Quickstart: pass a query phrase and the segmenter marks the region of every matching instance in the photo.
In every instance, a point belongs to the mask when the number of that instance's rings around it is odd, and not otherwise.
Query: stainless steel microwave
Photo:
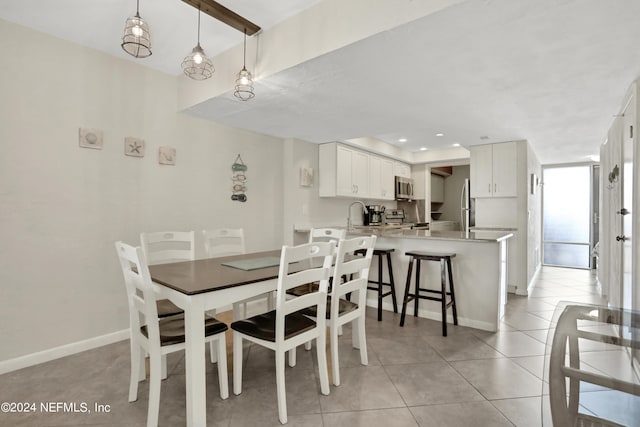
[[[414,197],[414,189],[413,180],[410,178],[395,176],[395,200],[412,200]]]

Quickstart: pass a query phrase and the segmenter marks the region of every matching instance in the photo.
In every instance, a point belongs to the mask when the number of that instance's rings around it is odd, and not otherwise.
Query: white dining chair
[[[292,349],[310,340],[316,340],[321,394],[329,395],[329,386],[326,355],[326,323],[325,319],[328,283],[336,242],[319,242],[292,247],[284,246],[282,250],[276,294],[276,310],[231,323],[233,334],[233,389],[236,396],[242,392],[243,339],[275,351],[277,396],[279,419],[282,424],[287,424],[287,412],[285,382],[285,352],[289,352],[289,366],[295,366]],[[319,290],[293,299],[286,299],[286,290],[299,285],[319,281]],[[298,312],[310,306],[315,306],[319,317],[314,320]],[[319,257],[322,261],[322,267],[313,267],[314,263]],[[297,271],[306,265],[311,267]]]
[[[326,317],[328,321],[330,340],[332,373],[333,385],[340,386],[338,339],[341,327],[346,324],[352,322],[352,346],[360,351],[361,365],[368,365],[368,359],[365,328],[366,300],[368,277],[376,239],[376,235],[345,240],[341,240],[338,245],[333,273],[333,277],[346,277],[344,281],[334,281],[328,297]],[[313,307],[300,311],[305,315],[316,318],[318,314]],[[352,256],[356,250],[365,250],[365,257],[359,257]],[[356,295],[356,302],[344,300],[346,294]]]
[[[246,250],[244,232],[242,228],[235,229],[227,228],[220,228],[216,229],[202,230],[206,255],[210,258],[245,254]],[[256,296],[233,304],[233,320],[237,320],[246,317],[247,309],[247,303],[266,299],[268,311],[273,309],[272,297],[271,293]]]
[[[158,232],[140,233],[141,248],[149,265],[159,264],[171,262],[195,260],[195,235],[193,231],[165,231],[163,232]],[[170,301],[165,299],[157,300],[158,314],[160,318],[183,313],[183,310],[176,306]]]
[[[147,426],[157,426],[159,413],[161,380],[163,360],[166,364],[166,355],[173,352],[184,350],[185,346],[184,323],[184,315],[172,316],[160,319],[157,312],[156,298],[146,260],[141,249],[117,241],[115,245],[123,274],[127,293],[130,317],[131,365],[129,396],[129,402],[137,401],[138,383],[146,377],[144,358],[147,353],[150,359],[149,384],[149,398],[147,420]],[[228,328],[226,324],[207,317],[204,324],[205,341],[217,341],[218,355],[217,353],[220,395],[223,400],[228,398],[228,385],[225,332]]]

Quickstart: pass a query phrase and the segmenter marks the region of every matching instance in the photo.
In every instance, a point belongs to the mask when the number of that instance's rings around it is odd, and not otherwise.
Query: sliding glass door
[[[597,204],[597,199],[594,204],[594,169],[592,165],[564,165],[562,166],[547,166],[543,170],[543,264],[547,265],[588,269],[593,265],[591,256],[592,248],[595,243],[593,229],[597,227],[597,213],[593,211]]]

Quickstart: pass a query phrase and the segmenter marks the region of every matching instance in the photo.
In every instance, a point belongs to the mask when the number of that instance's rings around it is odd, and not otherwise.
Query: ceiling
[[[543,164],[589,161],[597,152],[630,84],[640,75],[640,26],[635,22],[640,13],[640,0],[467,0],[457,5],[365,39],[257,81],[255,98],[243,104],[227,93],[192,107],[190,113],[204,118],[274,136],[300,139],[317,143],[370,136],[412,151],[442,149],[458,143],[465,147],[483,143],[527,139]],[[134,0],[104,0],[100,2],[28,0],[16,1],[0,0],[0,17],[128,59],[119,45],[125,18],[135,12]],[[178,0],[142,0],[139,11],[152,28],[153,55],[140,63],[171,74],[180,74],[179,64],[195,43],[196,10]],[[268,2],[243,0],[227,0],[220,3],[260,25],[264,31],[319,1],[313,0]],[[201,45],[212,56],[242,42],[241,33],[203,15]]]

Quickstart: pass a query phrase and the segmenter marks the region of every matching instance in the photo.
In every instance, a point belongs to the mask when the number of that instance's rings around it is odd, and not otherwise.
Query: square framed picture
[[[102,130],[97,129],[85,128],[79,128],[79,146],[84,148],[99,149],[103,149],[103,134]]]
[[[172,147],[167,146],[163,146],[159,148],[159,164],[168,165],[175,165],[176,157],[176,149]]]
[[[141,139],[130,137],[126,137],[124,143],[124,147],[125,155],[129,156],[138,157],[144,157],[145,153],[145,141]]]

